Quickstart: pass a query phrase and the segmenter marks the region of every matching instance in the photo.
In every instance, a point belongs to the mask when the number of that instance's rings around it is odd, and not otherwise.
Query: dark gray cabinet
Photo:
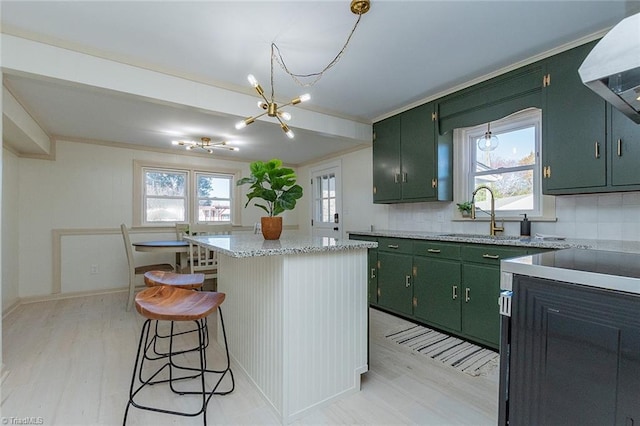
[[[513,285],[514,295],[512,304],[508,407],[509,425],[550,425],[617,425],[626,426],[640,424],[640,296],[620,293],[551,280],[515,275]]]

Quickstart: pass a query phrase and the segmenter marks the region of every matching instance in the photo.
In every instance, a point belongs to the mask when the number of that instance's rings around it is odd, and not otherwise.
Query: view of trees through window
[[[483,150],[483,144],[478,145],[477,140],[484,136],[476,134],[470,135],[470,140],[474,145],[474,165],[472,174],[473,188],[484,185],[490,188],[494,193],[496,210],[534,210],[534,169],[536,165],[536,125],[529,125],[520,128],[494,132],[498,139],[498,146],[492,150]],[[490,209],[490,197],[487,191],[479,191],[475,198],[476,206],[486,210]]]
[[[197,222],[218,221],[231,221],[231,193],[232,175],[219,175],[199,172],[195,173],[196,189],[195,193],[190,193],[188,182],[190,172],[169,170],[145,169],[144,174],[145,189],[144,196],[144,222],[148,223],[159,222],[181,222],[190,221],[187,214],[189,203],[194,203],[194,208],[197,212]]]

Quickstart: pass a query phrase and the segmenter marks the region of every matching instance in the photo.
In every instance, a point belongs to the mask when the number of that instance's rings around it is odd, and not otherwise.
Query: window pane
[[[155,171],[148,171],[146,174],[146,196],[184,196],[186,187],[186,174],[182,173],[174,173]]]
[[[222,221],[226,222],[231,221],[231,210],[230,208],[231,204],[229,200],[200,200],[198,208],[198,222],[207,222],[212,221],[217,222]]]
[[[481,150],[477,143],[475,144],[476,156],[476,171],[479,172],[494,169],[522,166],[535,164],[535,127],[531,126],[523,129],[499,133],[495,133],[499,141],[497,148],[491,151],[485,151]]]
[[[183,199],[149,198],[146,199],[146,207],[145,209],[147,222],[180,222],[185,221],[185,203]]]
[[[231,179],[228,177],[213,176],[209,175],[198,174],[197,179],[197,189],[199,198],[213,198],[230,199],[230,186]]]
[[[485,185],[492,189],[495,196],[495,210],[530,210],[534,208],[533,189],[533,170],[521,171],[476,177],[474,187],[481,185]],[[487,190],[480,190],[475,197],[476,206],[486,211],[490,211],[490,196]]]

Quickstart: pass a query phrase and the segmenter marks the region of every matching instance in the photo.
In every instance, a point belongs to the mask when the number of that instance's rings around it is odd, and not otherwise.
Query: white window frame
[[[233,186],[235,181],[232,175],[215,172],[207,172],[200,170],[196,170],[193,174],[193,186],[194,190],[193,205],[194,216],[198,216],[198,220],[200,207],[199,202],[202,200],[228,200],[230,208],[230,221],[234,211],[233,202]],[[201,176],[210,177],[229,178],[229,198],[211,197],[200,197],[198,194],[198,177]],[[226,223],[227,221],[222,222]]]
[[[241,175],[241,170],[233,169],[203,167],[184,164],[173,164],[150,162],[145,162],[134,160],[133,165],[133,226],[144,227],[175,226],[174,222],[148,222],[144,221],[145,189],[145,172],[150,170],[183,173],[187,173],[187,185],[185,221],[191,223],[198,223],[198,207],[197,184],[196,178],[197,174],[225,176],[231,176],[231,190],[230,194],[231,200],[231,224],[239,224],[241,220],[240,190],[236,184]],[[219,223],[229,223],[225,221]]]
[[[536,160],[533,170],[533,182],[534,208],[530,210],[520,210],[496,211],[496,217],[507,220],[522,220],[521,214],[526,213],[529,218],[536,220],[550,220],[555,221],[555,197],[543,195],[542,190],[542,110],[537,108],[530,108],[513,114],[502,119],[491,122],[491,131],[496,134],[532,126],[536,128],[535,155]],[[486,132],[487,122],[480,125],[454,130],[454,209],[456,204],[471,200],[474,189],[475,175],[473,167],[475,166],[475,141]],[[485,219],[483,215],[477,215],[478,220]]]

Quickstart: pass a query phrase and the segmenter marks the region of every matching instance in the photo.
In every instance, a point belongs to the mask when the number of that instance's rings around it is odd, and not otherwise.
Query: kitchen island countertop
[[[369,248],[377,248],[376,242],[341,239],[326,237],[309,237],[297,232],[284,232],[279,240],[265,240],[261,234],[239,234],[204,236],[184,236],[185,240],[190,241],[235,258],[314,253]]]

